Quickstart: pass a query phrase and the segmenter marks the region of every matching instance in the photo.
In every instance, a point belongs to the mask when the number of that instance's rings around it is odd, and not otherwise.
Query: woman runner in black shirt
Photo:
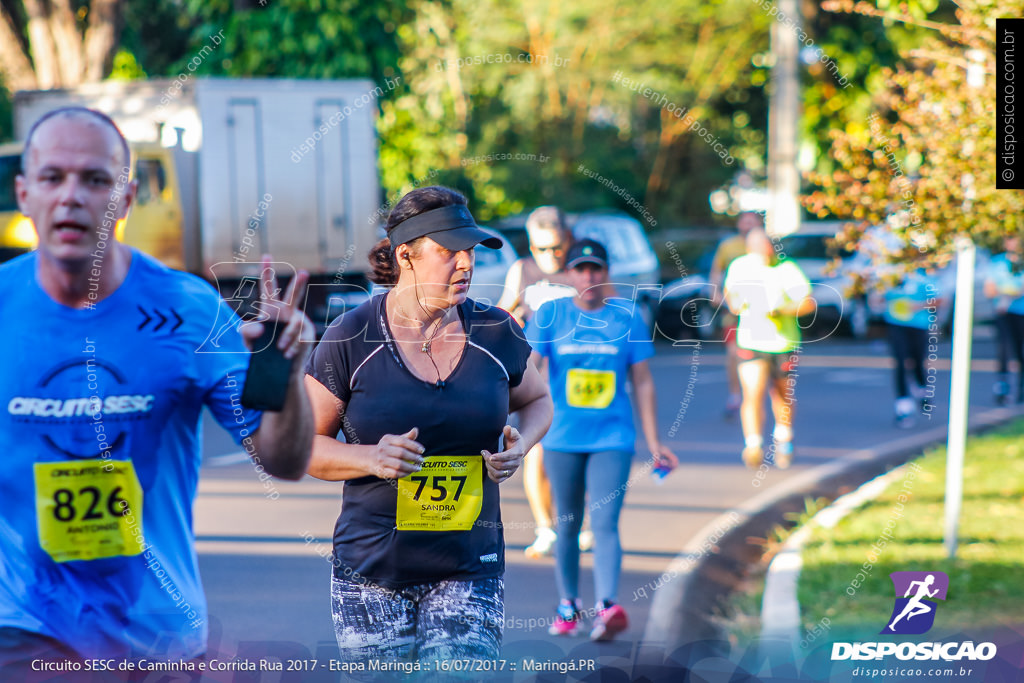
[[[429,671],[442,659],[496,659],[502,637],[504,548],[497,486],[516,473],[525,452],[541,438],[551,422],[552,406],[546,385],[529,361],[530,348],[517,324],[503,311],[467,299],[476,243],[500,247],[500,240],[477,228],[461,194],[441,186],[412,190],[398,202],[388,218],[386,237],[370,253],[376,283],[395,286],[332,323],[307,365],[307,382],[317,427],[309,473],[320,479],[345,482],[342,510],[335,529],[331,608],[343,660],[415,661]],[[518,412],[520,431],[507,425],[509,412]],[[335,439],[340,429],[346,442]]]

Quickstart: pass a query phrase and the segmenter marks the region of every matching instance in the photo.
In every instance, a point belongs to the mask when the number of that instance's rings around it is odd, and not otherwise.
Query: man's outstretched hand
[[[256,320],[242,325],[240,331],[248,348],[252,350],[253,345],[263,332],[265,324],[282,324],[280,336],[274,341],[286,358],[304,361],[311,349],[315,340],[314,327],[311,321],[302,311],[299,304],[309,280],[309,273],[303,269],[296,272],[282,298],[270,255],[265,253],[262,257],[262,267],[260,275],[260,298],[255,306],[260,315]]]

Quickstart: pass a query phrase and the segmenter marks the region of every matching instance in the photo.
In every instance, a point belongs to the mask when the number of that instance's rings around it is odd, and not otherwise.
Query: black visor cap
[[[468,250],[479,244],[495,249],[500,249],[504,243],[500,238],[478,227],[466,206],[460,204],[447,206],[425,212],[412,217],[396,225],[389,233],[389,239],[393,247],[409,242],[420,237],[427,236],[443,247],[452,251]]]

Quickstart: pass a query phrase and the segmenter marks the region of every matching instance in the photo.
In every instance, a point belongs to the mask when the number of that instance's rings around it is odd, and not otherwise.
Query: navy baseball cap
[[[576,242],[572,246],[569,251],[566,258],[566,268],[571,269],[585,263],[590,263],[606,269],[608,268],[608,254],[604,246],[595,240],[587,238]]]

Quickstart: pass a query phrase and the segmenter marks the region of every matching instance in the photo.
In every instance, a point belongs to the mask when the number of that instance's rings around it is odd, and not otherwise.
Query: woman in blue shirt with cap
[[[467,299],[477,243],[500,247],[501,240],[478,228],[461,194],[443,186],[412,190],[396,204],[387,221],[387,236],[370,254],[374,282],[393,287],[333,322],[308,361],[306,381],[316,422],[309,474],[324,480],[345,481],[342,509],[334,531],[332,610],[343,661],[384,661],[433,669],[440,660],[497,658],[502,638],[504,549],[498,487],[518,470],[525,452],[540,439],[551,421],[551,400],[538,370],[528,362],[530,350],[517,323],[505,312]],[[510,412],[519,413],[519,431],[507,425]]]
[[[585,497],[589,495],[592,530],[594,534],[594,569],[596,600],[591,639],[608,640],[629,626],[625,611],[616,601],[622,554],[618,531],[619,517],[628,483],[636,438],[632,406],[626,387],[631,382],[647,445],[657,464],[670,468],[679,464],[675,455],[658,440],[654,383],[646,360],[654,354],[650,334],[632,301],[615,298],[614,286],[609,283],[607,250],[600,243],[587,238],[574,244],[567,255],[566,267],[578,295],[543,303],[525,329],[539,368],[548,374],[555,408],[552,427],[543,440],[545,467],[549,475],[558,514],[556,549],[556,576],[561,600],[550,632],[556,635],[575,635],[581,626],[582,603],[579,599],[579,549],[577,539],[583,518]]]

